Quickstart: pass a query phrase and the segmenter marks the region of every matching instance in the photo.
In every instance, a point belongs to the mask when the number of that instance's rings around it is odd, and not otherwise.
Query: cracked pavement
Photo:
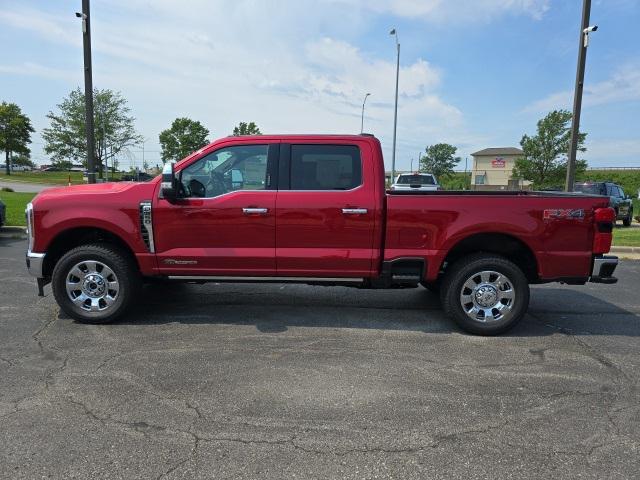
[[[133,310],[117,325],[80,325],[61,315],[47,286],[45,298],[37,298],[35,284],[24,268],[24,240],[0,239],[0,478],[204,478],[342,478],[353,479],[372,478],[637,478],[640,462],[640,297],[640,261],[621,261],[618,285],[533,286],[530,313],[516,329],[502,337],[484,338],[465,335],[443,316],[436,297],[423,289],[381,291],[271,284],[159,285],[146,287]]]

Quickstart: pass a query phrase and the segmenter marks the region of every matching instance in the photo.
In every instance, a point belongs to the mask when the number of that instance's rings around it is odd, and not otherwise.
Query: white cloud
[[[537,20],[541,19],[550,7],[550,0],[410,0],[332,0],[341,3],[345,3],[365,9],[369,9],[379,13],[393,14],[400,17],[419,18],[433,22],[460,23],[472,21],[481,21],[486,22],[496,17],[508,14],[527,15]]]
[[[57,79],[72,82],[78,77],[66,70],[48,67],[36,63],[28,62],[23,62],[25,63],[14,65],[0,65],[0,72],[8,74],[33,76],[50,79]]]
[[[369,91],[372,95],[367,104],[365,128],[382,139],[386,157],[390,159],[395,79],[395,52],[390,48],[389,57],[382,59],[340,38],[350,35],[358,21],[357,11],[327,10],[309,16],[310,4],[303,2],[292,4],[292,12],[269,9],[268,2],[205,0],[192,1],[187,8],[172,1],[115,0],[92,3],[93,22],[94,86],[122,91],[133,109],[139,130],[154,144],[160,130],[166,128],[176,116],[188,116],[200,120],[211,130],[213,138],[227,135],[238,121],[256,121],[264,133],[359,133],[362,96]],[[437,141],[464,141],[464,119],[460,109],[444,100],[438,90],[442,82],[443,72],[423,58],[401,65],[398,140],[398,157],[408,163],[408,153]],[[64,46],[60,51],[69,59],[81,55],[79,21],[72,15],[74,5],[62,17],[19,8],[1,13],[0,23],[31,32],[38,38]],[[25,52],[28,63],[0,66],[2,72],[17,75],[28,75],[67,82],[71,90],[82,79],[80,71],[69,74],[52,66],[58,64],[57,59],[37,58],[36,52]],[[42,116],[62,99],[52,97],[50,105],[43,105]],[[157,146],[146,145],[147,150],[158,150]]]
[[[614,72],[609,78],[603,81],[591,84],[587,82],[585,84],[583,96],[583,104],[587,107],[621,102],[636,101],[640,100],[640,66],[634,65],[627,65]],[[573,98],[573,91],[566,91],[556,92],[525,107],[525,111],[537,113],[546,112],[560,108],[571,109]]]
[[[621,167],[630,166],[637,167],[637,159],[640,158],[640,138],[629,139],[591,138],[588,135],[586,143],[587,150],[582,156],[588,160],[590,167],[613,166]]]

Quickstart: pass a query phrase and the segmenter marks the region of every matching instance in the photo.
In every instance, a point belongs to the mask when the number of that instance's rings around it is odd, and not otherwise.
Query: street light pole
[[[90,7],[89,0],[82,0],[82,13],[76,12],[76,16],[82,19],[84,66],[85,100],[85,123],[86,135],[87,175],[88,183],[95,183],[96,179],[94,149],[95,145],[94,136],[93,101],[92,69],[91,62],[90,12]]]
[[[366,93],[365,97],[364,98],[362,106],[361,125],[361,134],[363,133],[364,117],[365,106],[367,98],[371,95],[370,93]]]
[[[574,94],[574,99],[572,119],[570,144],[568,156],[566,182],[565,187],[565,191],[569,192],[573,191],[575,179],[575,175],[576,159],[579,135],[579,128],[583,91],[587,49],[589,41],[589,33],[597,30],[597,26],[589,26],[591,4],[591,0],[584,0],[583,5],[582,20],[579,39],[579,46],[578,61]]]
[[[395,37],[397,52],[395,94],[394,120],[393,139],[392,162],[391,177],[393,182],[395,178],[395,170],[396,150],[397,128],[398,97],[399,70],[400,52],[400,46],[396,29],[395,28],[390,31],[390,35],[396,36]]]

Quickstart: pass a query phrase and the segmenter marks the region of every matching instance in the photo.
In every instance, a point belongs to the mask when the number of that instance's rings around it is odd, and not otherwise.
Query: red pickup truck
[[[379,141],[371,135],[266,135],[219,139],[176,164],[166,164],[161,176],[147,183],[109,183],[49,189],[39,194],[27,208],[29,242],[27,268],[38,280],[39,293],[49,281],[60,308],[80,322],[107,323],[122,315],[143,282],[154,278],[194,282],[292,282],[372,288],[414,288],[420,286],[439,292],[444,311],[466,331],[479,334],[496,334],[507,330],[524,316],[529,303],[529,284],[552,282],[583,284],[588,281],[613,284],[617,258],[604,255],[610,250],[614,212],[604,196],[527,192],[385,191],[385,170]]]

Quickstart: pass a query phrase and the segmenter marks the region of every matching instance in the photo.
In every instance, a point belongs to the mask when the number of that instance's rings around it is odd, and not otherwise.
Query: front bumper
[[[617,283],[618,280],[613,274],[618,264],[618,257],[604,255],[593,258],[594,260],[591,275],[589,281],[596,283],[603,283],[610,284]]]
[[[43,266],[45,257],[45,253],[36,253],[28,251],[26,255],[26,263],[29,273],[33,276],[37,278],[43,278]]]

